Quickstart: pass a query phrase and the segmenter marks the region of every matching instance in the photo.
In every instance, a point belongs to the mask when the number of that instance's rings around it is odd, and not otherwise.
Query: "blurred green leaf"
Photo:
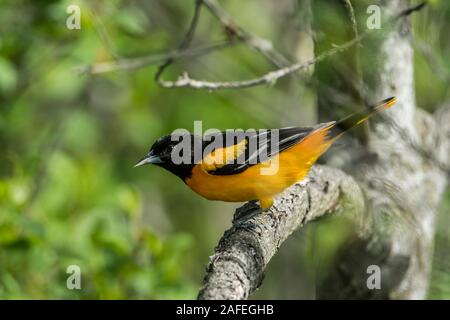
[[[16,88],[17,83],[18,79],[18,75],[16,69],[12,63],[6,59],[0,56],[0,91],[7,92],[9,92]]]

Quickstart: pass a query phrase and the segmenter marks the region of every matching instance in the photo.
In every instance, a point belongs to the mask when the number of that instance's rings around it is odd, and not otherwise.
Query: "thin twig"
[[[450,72],[443,62],[441,58],[436,56],[431,48],[429,44],[422,40],[416,40],[414,44],[419,53],[424,57],[433,73],[437,76],[443,81],[450,84]]]
[[[108,32],[108,31],[98,13],[97,12],[96,5],[94,4],[91,9],[91,13],[93,20],[94,28],[98,35],[104,47],[110,56],[114,59],[118,59],[120,57],[119,56],[112,40]]]
[[[279,68],[286,67],[292,63],[280,53],[273,49],[273,45],[269,40],[256,36],[245,30],[233,21],[226,11],[223,10],[215,0],[196,0],[196,4],[193,17],[191,21],[189,29],[180,47],[181,48],[187,48],[191,42],[197,26],[201,7],[203,5],[219,20],[232,39],[238,39],[257,51]],[[169,59],[161,65],[155,76],[156,83],[165,88],[172,88],[174,83],[173,81],[166,81],[161,78],[164,71],[175,59]],[[188,79],[187,73],[184,73],[178,80]],[[195,88],[195,84],[191,87]]]
[[[344,0],[344,3],[349,15],[349,18],[352,26],[353,34],[355,38],[359,37],[359,32],[354,9],[352,5],[351,0]],[[358,77],[358,86],[361,86],[363,83],[363,75],[361,63],[360,58],[360,53],[359,46],[356,46],[355,59],[356,70]]]
[[[312,65],[325,59],[335,54],[346,50],[355,44],[361,41],[361,37],[351,40],[320,55],[319,56],[304,63],[296,63],[284,68],[269,72],[260,77],[248,80],[224,82],[214,82],[203,80],[197,80],[190,78],[186,71],[175,81],[168,81],[160,80],[159,84],[166,88],[175,88],[188,87],[196,89],[218,90],[221,89],[230,89],[247,88],[265,84],[274,84],[279,79],[295,72],[306,69]]]
[[[427,5],[427,2],[425,1],[410,7],[404,10],[397,15],[394,19],[395,20],[402,17],[407,16],[413,13],[414,12],[420,11],[422,9]]]
[[[247,31],[237,24],[229,15],[226,11],[221,8],[217,1],[213,0],[201,0],[205,6],[222,24],[226,30],[231,31],[233,35],[243,41],[264,56],[276,66],[280,68],[289,65],[290,63],[288,59],[274,49],[272,42],[267,39],[257,36]]]
[[[354,10],[350,0],[343,0],[348,12],[349,16],[351,22],[354,35],[356,38],[358,35],[358,30],[356,18]]]
[[[267,84],[275,84],[277,80],[298,71],[302,71],[315,64],[335,54],[342,52],[359,43],[369,35],[373,33],[375,29],[370,29],[361,34],[349,41],[339,46],[334,47],[315,58],[303,63],[295,63],[277,70],[269,72],[259,77],[251,79],[236,81],[215,82],[204,80],[198,80],[190,78],[187,72],[183,72],[179,78],[175,81],[168,81],[161,79],[162,71],[157,73],[156,78],[159,85],[165,88],[180,88],[187,87],[195,89],[203,89],[211,91],[223,89],[242,89]],[[395,16],[390,21],[391,25],[399,19],[423,8],[426,3],[422,3],[406,9]],[[212,13],[218,17],[223,23],[229,25],[231,20],[227,15],[220,11],[218,13],[216,5],[212,7],[208,7]],[[194,15],[188,35],[191,35],[196,25],[196,16]],[[197,0],[197,6],[199,6],[199,1],[207,6],[214,2],[212,0]],[[190,40],[182,42],[189,44]]]
[[[96,63],[89,65],[78,66],[73,69],[79,74],[89,74],[94,75],[118,71],[129,71],[139,69],[151,65],[160,63],[169,59],[178,59],[188,57],[200,56],[235,45],[239,41],[222,41],[217,43],[199,46],[183,50],[175,50],[169,53],[157,54],[152,54],[145,56],[134,58],[126,58],[113,61],[107,61]]]
[[[201,8],[204,0],[195,0],[195,5],[194,14],[187,32],[181,44],[177,50],[182,50],[188,48],[191,43],[195,33],[198,23],[200,15]],[[155,80],[159,83],[162,82],[160,78],[162,74],[167,67],[174,62],[174,58],[168,58],[158,69],[155,76]]]

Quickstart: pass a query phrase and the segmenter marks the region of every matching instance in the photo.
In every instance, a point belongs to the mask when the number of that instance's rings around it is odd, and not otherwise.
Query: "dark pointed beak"
[[[156,155],[147,155],[137,163],[133,166],[136,167],[138,167],[147,164],[155,164],[162,163],[162,161],[160,157]]]

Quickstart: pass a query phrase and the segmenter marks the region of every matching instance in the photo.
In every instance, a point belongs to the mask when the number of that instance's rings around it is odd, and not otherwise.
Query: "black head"
[[[136,164],[135,167],[147,164],[154,164],[164,168],[181,178],[183,181],[187,178],[191,176],[192,170],[195,165],[194,156],[194,140],[199,138],[191,134],[187,134],[183,135],[169,135],[159,138],[151,147],[147,155]]]

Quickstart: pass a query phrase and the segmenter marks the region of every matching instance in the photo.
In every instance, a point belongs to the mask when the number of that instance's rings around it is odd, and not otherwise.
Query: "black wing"
[[[221,147],[230,147],[246,139],[246,143],[245,150],[236,159],[208,172],[214,175],[227,175],[236,174],[244,171],[250,167],[257,164],[268,160],[277,154],[291,147],[299,142],[318,127],[285,127],[287,128],[243,132],[235,131],[230,131],[220,132],[205,136],[203,141],[203,150],[207,152],[211,151],[215,149],[212,143],[216,143],[216,147],[220,145],[219,140],[223,143]]]

